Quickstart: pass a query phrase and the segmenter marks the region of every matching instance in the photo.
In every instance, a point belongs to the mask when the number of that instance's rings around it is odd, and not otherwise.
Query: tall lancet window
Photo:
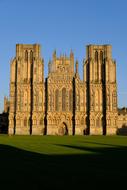
[[[31,49],[30,54],[30,61],[32,64],[33,60],[33,51]]]
[[[103,52],[101,50],[100,54],[100,58],[101,68],[101,77],[102,81],[104,77],[103,74],[103,66],[104,68],[103,63]]]
[[[95,55],[95,63],[96,61],[95,65],[96,63],[95,76],[95,80],[97,81],[99,78],[99,67],[98,56],[98,52],[96,50]]]
[[[103,62],[103,52],[101,50],[100,55],[100,61],[102,65]]]
[[[31,78],[30,76],[31,80],[33,77],[33,51],[31,49],[30,54],[30,61],[31,65],[30,70],[30,74]]]
[[[28,62],[28,51],[26,49],[25,54],[25,61]]]
[[[55,110],[58,111],[59,111],[59,92],[58,88],[55,92]],[[52,98],[52,97],[51,96],[51,98]]]
[[[62,111],[66,111],[66,89],[64,87],[62,90]]]
[[[25,78],[24,76],[25,80],[26,80],[28,76],[28,51],[26,49],[25,54],[25,68],[24,66],[25,72],[24,70]]]
[[[98,62],[98,52],[96,50],[95,55],[95,61]]]

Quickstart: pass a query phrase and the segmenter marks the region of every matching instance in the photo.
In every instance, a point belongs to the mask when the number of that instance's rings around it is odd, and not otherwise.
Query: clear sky
[[[56,49],[58,56],[62,53],[69,55],[71,48],[75,55],[75,59],[79,59],[79,71],[82,79],[82,69],[83,59],[85,56],[85,46],[88,44],[112,44],[112,49],[113,57],[117,62],[117,71],[118,93],[118,107],[127,106],[127,0],[0,0],[0,111],[3,111],[3,100],[5,95],[9,96],[10,63],[10,61],[15,55],[15,47],[16,43],[39,43],[42,47],[42,55],[45,61],[45,76],[47,76],[47,68],[48,60],[51,59],[54,49]]]

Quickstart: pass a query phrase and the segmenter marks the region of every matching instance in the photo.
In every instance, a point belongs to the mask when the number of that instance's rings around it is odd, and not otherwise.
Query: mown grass
[[[8,145],[19,148],[23,150],[25,150],[43,154],[53,155],[56,154],[80,154],[93,153],[92,151],[80,150],[72,147],[68,148],[64,146],[76,146],[97,148],[116,147],[123,146],[127,146],[127,137],[123,136],[61,136],[63,137],[59,136],[13,136],[1,135],[0,138],[0,144]]]
[[[127,137],[123,136],[62,136],[64,137],[56,136],[12,136],[0,135],[0,187],[6,189],[11,188],[16,188],[41,189],[64,189],[73,188],[77,187],[78,189],[82,188],[91,187],[95,189],[101,185],[103,190],[107,186],[112,184],[117,187],[126,184],[127,172]]]

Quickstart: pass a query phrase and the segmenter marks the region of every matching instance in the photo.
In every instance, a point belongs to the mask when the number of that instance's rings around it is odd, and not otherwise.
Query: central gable
[[[58,73],[64,74],[67,73],[72,73],[70,74],[74,73],[74,56],[72,52],[70,53],[70,57],[65,56],[67,55],[62,55],[59,57],[56,56],[56,50],[53,54],[53,58],[52,61],[49,62],[49,73],[55,73],[53,72]]]

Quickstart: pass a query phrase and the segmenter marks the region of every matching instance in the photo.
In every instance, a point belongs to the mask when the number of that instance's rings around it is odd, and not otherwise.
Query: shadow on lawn
[[[56,145],[59,146],[64,146],[67,148],[84,150],[85,151],[87,150],[93,152],[90,154],[64,155],[45,155],[31,152],[23,150],[13,147],[5,145],[0,145],[0,188],[7,189],[17,188],[18,189],[24,189],[24,187],[30,189],[71,189],[75,188],[80,189],[87,189],[87,187],[94,187],[94,189],[100,186],[104,189],[107,185],[107,188],[111,186],[116,187],[120,186],[121,187],[126,184],[127,172],[127,147],[121,147],[95,148],[83,147],[64,145]]]

